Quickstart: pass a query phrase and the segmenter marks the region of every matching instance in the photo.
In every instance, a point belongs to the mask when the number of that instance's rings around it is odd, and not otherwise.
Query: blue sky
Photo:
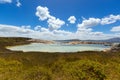
[[[0,36],[11,37],[11,36],[16,37],[27,37],[43,39],[106,39],[115,37],[119,37],[120,33],[120,4],[119,6],[120,0],[0,0]]]

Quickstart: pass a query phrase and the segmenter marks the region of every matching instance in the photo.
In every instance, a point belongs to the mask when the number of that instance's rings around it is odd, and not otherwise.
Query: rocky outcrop
[[[102,51],[106,52],[119,52],[120,50],[120,43],[116,43],[118,44],[115,43],[111,45],[113,46],[112,47],[104,50]]]
[[[112,45],[114,46],[111,47],[111,51],[113,52],[117,52],[120,51],[120,43],[116,43]]]

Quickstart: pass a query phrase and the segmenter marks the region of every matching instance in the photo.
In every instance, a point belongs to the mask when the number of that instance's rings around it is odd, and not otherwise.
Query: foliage
[[[52,72],[54,73],[55,79],[53,80],[57,80],[59,79],[64,80],[68,80],[66,79],[71,80],[104,80],[106,77],[106,75],[105,75],[103,66],[99,63],[97,62],[86,60],[88,61],[84,60],[79,60],[81,61],[69,62],[63,62],[65,61],[61,62],[61,61],[55,63],[52,68]]]
[[[0,58],[0,73],[1,77],[0,75],[0,80],[16,80],[18,76],[22,69],[22,63],[21,63],[18,61],[14,60],[8,61],[4,59]]]
[[[25,80],[52,80],[52,76],[51,72],[47,69],[42,67],[34,67],[29,69],[25,72],[24,79]]]

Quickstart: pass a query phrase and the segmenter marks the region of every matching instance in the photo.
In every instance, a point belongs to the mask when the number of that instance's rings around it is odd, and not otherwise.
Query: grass
[[[2,38],[4,37],[0,38],[0,80],[119,80],[120,78],[120,52],[112,53],[99,52],[89,51],[84,52],[68,53],[61,53],[63,54],[58,53],[32,52],[13,51],[12,51],[5,49],[5,46],[11,46],[24,44],[28,44],[28,38]]]

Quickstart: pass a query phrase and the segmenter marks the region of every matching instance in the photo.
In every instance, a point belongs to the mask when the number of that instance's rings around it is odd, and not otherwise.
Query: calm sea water
[[[110,47],[111,46],[106,46],[99,44],[82,44],[76,45],[62,44],[46,44],[36,43],[32,43],[28,45],[24,45],[18,46],[8,47],[8,49],[15,51],[21,51],[28,52],[32,51],[37,52],[71,52],[86,51],[101,51],[105,49]]]

